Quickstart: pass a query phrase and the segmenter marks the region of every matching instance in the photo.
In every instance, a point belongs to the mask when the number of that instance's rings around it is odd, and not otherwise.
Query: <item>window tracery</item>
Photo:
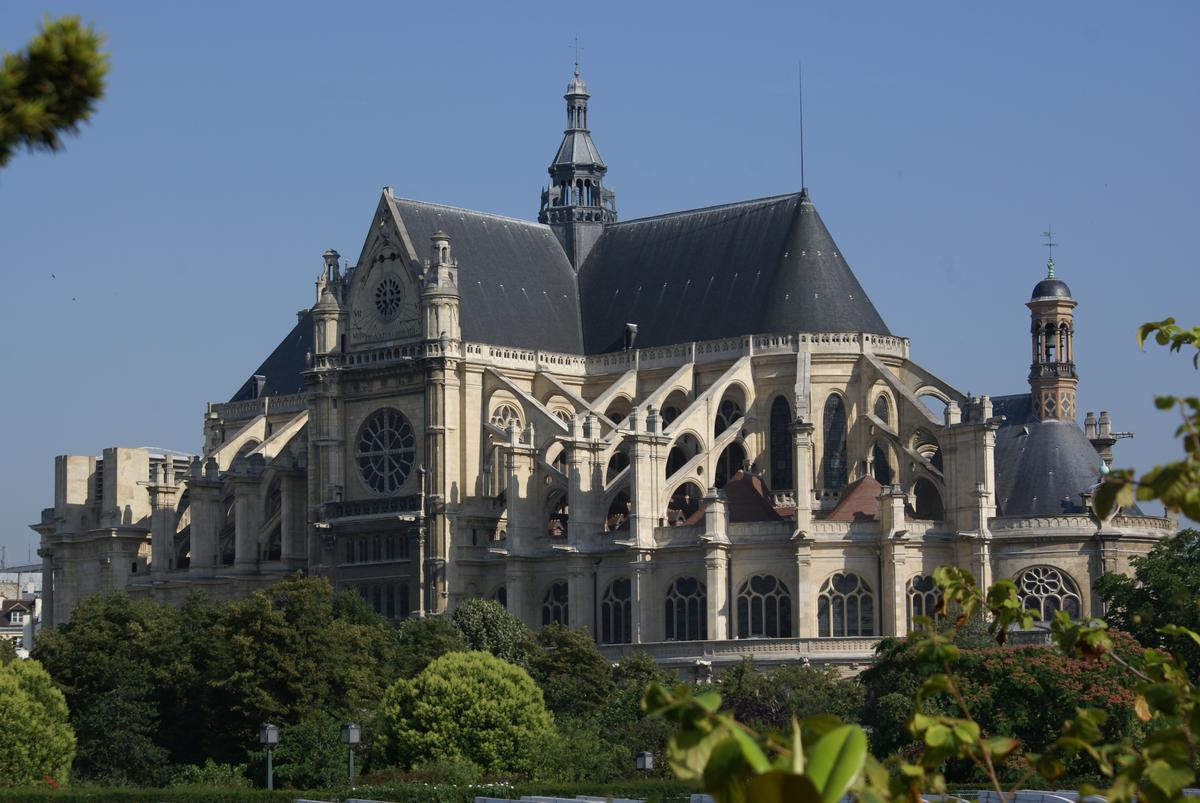
[[[823,419],[823,481],[826,488],[833,490],[841,489],[847,484],[848,470],[846,448],[847,423],[845,405],[841,397],[836,394],[831,394],[825,403]]]
[[[604,593],[601,605],[601,642],[607,644],[632,643],[632,619],[631,580],[627,578],[619,578],[610,583]]]
[[[568,616],[569,612],[568,603],[569,595],[568,584],[564,582],[556,582],[550,586],[544,595],[542,609],[542,622],[543,626],[553,623],[564,625],[568,625]]]
[[[368,489],[378,494],[393,494],[401,488],[411,472],[415,454],[415,434],[406,417],[395,408],[383,408],[370,415],[362,426],[357,439],[356,458],[361,480]]]
[[[1058,609],[1065,611],[1073,618],[1078,618],[1081,614],[1082,603],[1078,587],[1072,578],[1060,570],[1049,566],[1035,566],[1023,570],[1016,578],[1019,598],[1023,608],[1032,612],[1039,620],[1050,620]]]
[[[937,607],[942,595],[942,591],[936,584],[933,577],[928,575],[920,575],[910,578],[906,585],[907,613],[907,631],[914,631],[916,616],[934,617]]]
[[[791,598],[786,586],[771,574],[759,574],[748,578],[738,591],[737,604],[737,638],[756,637],[785,638],[792,636],[791,617]]]
[[[821,587],[818,599],[818,635],[823,637],[872,636],[874,632],[874,599],[869,585],[857,574],[848,572],[831,575]]]
[[[707,597],[705,584],[693,577],[683,577],[675,580],[668,590],[665,601],[666,625],[665,640],[707,640]]]
[[[501,402],[493,411],[490,418],[490,423],[507,432],[511,424],[515,424],[519,430],[522,426],[522,421],[520,412],[515,405],[505,402]]]
[[[740,404],[735,400],[731,398],[725,398],[720,405],[714,423],[714,436],[718,436],[732,425],[739,419],[743,417],[743,412]]]
[[[777,396],[772,405],[770,415],[770,433],[771,487],[776,490],[786,490],[794,488],[793,469],[794,453],[792,443],[791,429],[792,418],[790,405],[783,396]]]

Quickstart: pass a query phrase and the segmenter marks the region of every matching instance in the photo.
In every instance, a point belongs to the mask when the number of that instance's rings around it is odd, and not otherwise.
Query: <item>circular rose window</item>
[[[375,291],[375,304],[380,315],[386,319],[391,319],[399,312],[403,298],[403,291],[399,282],[394,277],[385,277],[378,284]]]
[[[378,494],[393,494],[401,488],[411,472],[415,453],[415,434],[410,424],[403,414],[393,408],[383,408],[372,414],[363,424],[358,435],[356,449],[356,460],[362,481],[369,489]]]

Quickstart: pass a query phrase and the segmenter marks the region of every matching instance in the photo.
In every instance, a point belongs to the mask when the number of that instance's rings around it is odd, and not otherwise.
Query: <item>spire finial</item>
[[[1048,226],[1047,230],[1041,234],[1048,241],[1044,244],[1049,250],[1049,255],[1047,265],[1047,278],[1054,278],[1055,264],[1052,256],[1054,247],[1058,245],[1053,238],[1052,226]]]
[[[579,79],[580,73],[580,53],[583,49],[578,45],[578,38],[576,35],[572,47],[575,53],[574,64],[574,76]]]
[[[805,173],[804,134],[803,99],[803,86],[802,63],[798,59],[799,108],[800,159],[801,185],[802,192],[806,188]]]

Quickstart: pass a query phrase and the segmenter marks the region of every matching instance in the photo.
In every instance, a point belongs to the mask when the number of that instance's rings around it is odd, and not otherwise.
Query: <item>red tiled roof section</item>
[[[871,476],[864,476],[846,487],[837,505],[828,512],[824,519],[830,521],[876,521],[878,517],[878,498],[883,486]]]
[[[726,493],[730,521],[735,523],[781,521],[785,519],[773,506],[761,477],[747,474],[743,471],[738,471],[726,484],[723,489]]]

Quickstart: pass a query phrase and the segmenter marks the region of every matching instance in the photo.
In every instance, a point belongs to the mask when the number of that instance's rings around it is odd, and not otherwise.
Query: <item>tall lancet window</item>
[[[778,396],[772,404],[770,418],[771,485],[776,490],[785,490],[794,488],[793,462],[794,458],[790,435],[791,413],[789,404],[783,396]]]
[[[847,482],[848,471],[846,455],[846,438],[847,426],[845,405],[841,397],[832,393],[825,404],[823,420],[823,481],[825,489],[838,490],[845,486]]]

